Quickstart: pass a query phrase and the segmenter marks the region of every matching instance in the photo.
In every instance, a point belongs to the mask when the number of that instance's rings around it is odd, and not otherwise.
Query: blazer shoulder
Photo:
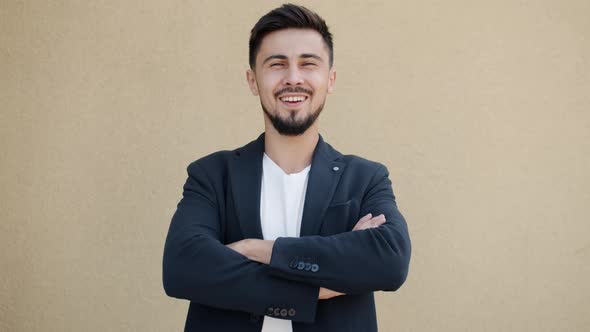
[[[236,149],[234,150],[222,150],[210,153],[195,160],[189,163],[186,170],[190,173],[196,170],[201,169],[207,172],[209,171],[215,173],[220,171],[226,169],[228,163],[230,158],[235,154]]]
[[[388,169],[383,163],[373,160],[368,159],[354,154],[342,154],[342,158],[346,164],[350,167],[363,172],[374,173],[382,168],[386,170]]]

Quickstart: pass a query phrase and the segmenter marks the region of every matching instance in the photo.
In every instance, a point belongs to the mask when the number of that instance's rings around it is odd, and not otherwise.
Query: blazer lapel
[[[252,238],[263,239],[260,216],[261,179],[262,173],[262,161],[264,150],[264,132],[257,139],[238,149],[236,151],[229,165],[229,178],[230,188],[235,206],[237,216],[244,238]]]
[[[261,228],[260,211],[262,164],[264,149],[264,131],[259,137],[236,151],[230,163],[229,172],[232,196],[234,201],[238,220],[245,238],[251,238],[264,239]],[[323,216],[332,198],[345,166],[344,162],[338,159],[343,156],[322,139],[324,138],[319,133],[319,138],[313,153],[306,192],[300,232],[300,236],[318,235],[320,229]]]
[[[323,138],[320,133],[318,142],[314,151],[307,186],[300,232],[300,237],[306,236],[310,236],[319,234],[320,229],[325,212],[331,201],[338,183],[345,168],[345,163],[339,159],[342,155],[331,147],[328,143],[324,142]]]

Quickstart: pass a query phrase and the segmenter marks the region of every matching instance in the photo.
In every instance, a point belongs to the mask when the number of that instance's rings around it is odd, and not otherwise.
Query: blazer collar
[[[252,238],[263,239],[260,215],[261,183],[265,133],[263,132],[258,138],[242,147],[235,150],[229,165],[230,188],[235,205],[237,216],[245,238]],[[306,192],[300,232],[301,237],[319,234],[323,216],[331,200],[346,165],[341,158],[342,154],[325,142],[320,133],[319,138],[313,153]]]

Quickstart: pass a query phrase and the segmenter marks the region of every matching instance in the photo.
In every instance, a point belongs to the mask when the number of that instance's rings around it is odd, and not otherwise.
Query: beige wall
[[[336,89],[321,116],[320,132],[336,149],[385,163],[389,168],[400,208],[409,224],[414,251],[407,283],[397,293],[377,293],[379,326],[381,331],[590,331],[590,220],[587,215],[590,193],[590,1],[548,1],[432,1],[302,2],[325,17],[335,36]],[[258,18],[282,2],[224,1],[0,1],[0,188],[0,331],[181,331],[188,303],[165,296],[160,276],[164,239],[184,182],[188,163],[213,151],[238,147],[255,138],[263,130],[262,110],[245,83],[248,32]]]

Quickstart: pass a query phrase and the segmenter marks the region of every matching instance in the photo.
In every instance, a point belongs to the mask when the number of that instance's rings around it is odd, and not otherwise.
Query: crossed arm
[[[226,246],[243,255],[249,259],[264,264],[269,265],[271,261],[273,247],[275,240],[245,239],[226,245]],[[373,217],[370,212],[358,221],[352,231],[360,230],[377,227],[387,221],[386,220],[384,214],[380,214],[379,216]],[[319,300],[329,299],[336,296],[347,295],[344,293],[338,292],[320,286],[319,295]]]
[[[406,222],[397,208],[386,166],[380,165],[376,171],[361,202],[360,215],[383,215],[385,220],[381,223],[373,218],[359,222],[353,231],[327,236],[309,236],[298,238],[280,237],[273,241],[247,239],[227,245],[222,244],[223,235],[214,188],[202,168],[195,162],[187,167],[188,177],[183,188],[183,196],[171,221],[164,249],[163,262],[163,284],[167,295],[217,308],[243,311],[264,316],[270,307],[279,306],[287,301],[295,314],[288,318],[294,321],[314,322],[318,300],[344,294],[353,294],[380,290],[395,291],[404,283],[408,271],[411,249]],[[316,258],[321,264],[319,270],[313,273],[307,270],[293,269],[292,262],[298,255]]]

